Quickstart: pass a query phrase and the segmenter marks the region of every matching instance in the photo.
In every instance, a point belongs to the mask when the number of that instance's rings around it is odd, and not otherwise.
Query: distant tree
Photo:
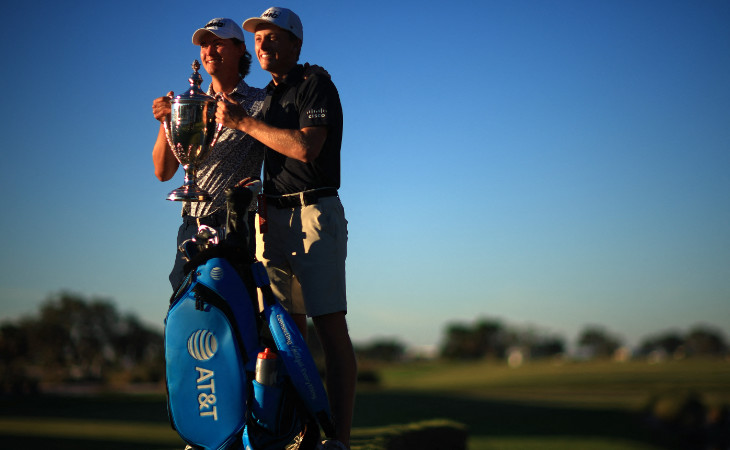
[[[535,358],[546,357],[551,357],[561,355],[565,353],[565,343],[562,338],[554,336],[541,338],[534,342],[530,345],[531,357]]]
[[[726,354],[728,347],[724,339],[722,332],[707,326],[695,326],[686,337],[685,348],[686,353],[690,356],[720,356]]]
[[[501,322],[494,320],[487,320],[483,319],[476,323],[474,331],[474,337],[476,344],[476,350],[477,356],[482,357],[502,358],[505,354],[505,350],[508,344],[505,340],[505,332],[504,327]]]
[[[28,365],[28,356],[31,352],[29,344],[29,338],[26,327],[10,323],[5,323],[0,326],[0,362],[0,394],[15,393],[15,392],[32,393],[36,391],[39,380],[31,374]]]
[[[108,380],[112,374],[127,373],[127,379],[158,381],[164,376],[164,356],[162,334],[143,326],[134,315],[121,316],[110,301],[102,299],[87,300],[77,295],[65,292],[50,297],[41,306],[37,317],[26,318],[16,323],[5,323],[0,328],[0,355],[4,363],[5,371],[0,373],[0,380],[19,376],[39,378],[45,381],[54,382],[72,380]]]
[[[356,353],[359,358],[368,360],[390,362],[401,360],[405,353],[405,346],[396,339],[378,339],[363,345],[356,346]]]
[[[612,356],[616,350],[620,347],[621,343],[619,339],[613,336],[602,327],[595,325],[589,325],[579,334],[578,345],[592,357],[603,358]]]
[[[0,324],[0,359],[4,362],[15,361],[22,358],[26,358],[29,352],[29,347],[27,331],[23,326],[10,323]]]
[[[106,300],[94,299],[87,301],[73,294],[63,293],[57,297],[50,299],[43,304],[40,310],[40,316],[34,331],[32,345],[36,352],[36,360],[52,370],[61,373],[66,377],[81,379],[102,379],[106,369],[112,366],[116,358],[115,340],[120,333],[121,321],[113,305]]]
[[[500,321],[481,319],[473,326],[466,325],[461,323],[453,323],[447,326],[445,339],[441,349],[441,356],[446,358],[455,359],[475,359],[490,356],[503,358],[506,346],[506,336],[504,328]]]
[[[474,352],[471,348],[472,335],[468,326],[460,323],[452,323],[446,327],[446,337],[441,349],[441,355],[446,358],[457,359],[472,357]]]
[[[530,359],[537,359],[559,355],[563,354],[565,350],[565,344],[563,338],[551,334],[547,334],[533,327],[525,328],[511,328],[507,331],[503,333],[503,340],[505,348],[509,347],[509,351],[513,352],[517,349],[521,354]]]
[[[162,335],[157,331],[142,324],[136,316],[130,314],[122,318],[121,325],[119,332],[115,338],[113,346],[116,354],[116,367],[131,374],[131,381],[158,381],[164,379],[164,344]]]
[[[461,323],[453,323],[447,326],[445,339],[441,347],[441,356],[450,359],[473,359],[484,358],[503,359],[507,356],[508,350],[518,349],[531,358],[540,358],[562,354],[565,349],[565,344],[562,338],[542,333],[533,329],[506,328],[500,321],[492,319],[480,319],[472,326]]]
[[[678,331],[668,331],[661,334],[650,337],[642,341],[639,347],[639,354],[644,355],[648,355],[657,352],[668,355],[673,355],[684,346],[685,340],[683,336]]]

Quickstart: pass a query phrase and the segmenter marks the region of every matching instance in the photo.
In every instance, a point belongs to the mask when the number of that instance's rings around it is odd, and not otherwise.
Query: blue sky
[[[4,170],[0,182],[4,199],[0,233],[5,238],[0,258],[0,319],[32,313],[48,296],[64,290],[112,299],[122,311],[134,312],[152,324],[162,325],[170,292],[168,281],[179,217],[179,204],[165,200],[165,194],[182,183],[182,173],[164,184],[154,178],[150,152],[159,127],[150,112],[153,98],[186,88],[191,62],[200,56],[191,34],[213,17],[231,17],[239,23],[273,5],[290,7],[301,15],[305,36],[301,60],[324,65],[339,88],[345,114],[341,194],[350,225],[348,265],[349,322],[354,340],[396,336],[409,345],[438,344],[446,324],[488,317],[574,340],[585,325],[598,324],[633,345],[651,333],[706,324],[730,333],[730,2],[546,0],[423,2],[212,2],[131,0],[126,2],[17,2],[5,8],[1,39],[6,63],[0,75],[4,91]],[[262,88],[270,77],[254,62],[248,83]]]

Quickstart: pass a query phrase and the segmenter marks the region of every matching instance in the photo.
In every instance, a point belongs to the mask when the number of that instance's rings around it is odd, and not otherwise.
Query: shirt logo
[[[327,116],[327,109],[325,108],[321,108],[317,109],[313,109],[306,111],[306,114],[309,119],[322,118],[326,118]]]

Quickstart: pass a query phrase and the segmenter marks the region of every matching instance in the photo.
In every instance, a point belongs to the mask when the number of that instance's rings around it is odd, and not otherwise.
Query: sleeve
[[[325,126],[330,125],[336,113],[339,97],[335,87],[330,78],[324,75],[313,75],[304,82],[300,91],[299,118],[300,127],[303,128],[315,126]]]

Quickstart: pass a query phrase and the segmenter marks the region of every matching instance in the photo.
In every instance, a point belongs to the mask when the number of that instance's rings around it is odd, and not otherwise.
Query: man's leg
[[[350,434],[352,425],[357,374],[357,365],[354,350],[350,339],[344,312],[323,315],[313,318],[314,326],[325,353],[326,369],[326,383],[330,405],[334,419],[336,431],[336,438],[349,448]]]
[[[177,243],[175,251],[175,260],[169,278],[172,287],[172,291],[175,292],[180,286],[185,277],[185,274],[183,268],[186,262],[183,257],[182,251],[180,253],[179,247],[184,241],[192,237],[197,229],[192,219],[190,219],[186,216],[183,221],[178,230],[177,239]]]
[[[306,314],[290,314],[290,315],[295,323],[305,341],[306,341],[307,337],[307,318]]]

